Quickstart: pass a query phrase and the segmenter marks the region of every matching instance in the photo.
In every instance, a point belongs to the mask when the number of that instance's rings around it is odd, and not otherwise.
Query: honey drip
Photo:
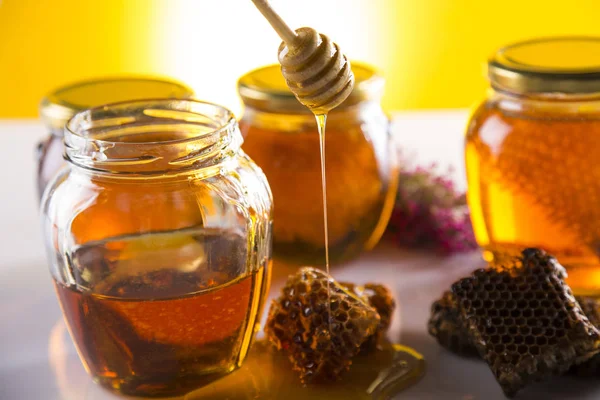
[[[325,243],[325,258],[326,272],[330,274],[329,255],[328,223],[327,204],[327,200],[325,158],[325,135],[327,114],[315,114],[315,116],[317,123],[319,135],[320,150],[321,172],[323,204],[324,241]]]
[[[324,241],[325,245],[325,265],[327,274],[330,275],[329,254],[328,225],[326,180],[325,157],[325,138],[327,114],[315,114],[319,136],[320,151],[321,173],[323,204]],[[328,304],[329,314],[331,314],[330,284],[328,279],[327,284]],[[329,328],[331,332],[331,318],[329,321]]]

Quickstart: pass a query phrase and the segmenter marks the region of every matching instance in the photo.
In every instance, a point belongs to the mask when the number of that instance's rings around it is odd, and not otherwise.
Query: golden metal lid
[[[575,94],[586,95],[594,93],[600,93],[600,37],[556,37],[538,39],[516,43],[500,49],[488,62],[488,74],[491,84],[495,88],[518,94]]]
[[[280,65],[274,64],[253,70],[242,76],[238,81],[238,92],[245,105],[264,111],[279,113],[310,113],[309,109],[298,101],[289,89],[281,72]],[[351,66],[355,77],[354,89],[349,96],[337,109],[342,109],[366,100],[377,99],[383,94],[384,78],[372,67],[364,63],[352,62]]]
[[[182,83],[170,79],[135,76],[116,77],[102,78],[78,82],[55,90],[42,100],[40,107],[40,114],[43,122],[47,125],[58,130],[62,129],[71,117],[79,111],[112,103],[135,100],[166,98],[179,98],[184,99],[193,97],[194,93],[191,89]]]

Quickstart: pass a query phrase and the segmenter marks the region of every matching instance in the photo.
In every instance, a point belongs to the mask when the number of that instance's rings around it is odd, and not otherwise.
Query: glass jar
[[[164,99],[121,103],[84,111],[75,115],[65,129],[66,159],[69,165],[55,176],[43,198],[43,230],[51,273],[66,322],[86,369],[101,385],[127,395],[144,396],[164,396],[179,395],[228,373],[240,366],[258,329],[259,319],[269,284],[271,253],[272,198],[265,176],[240,148],[242,137],[232,113],[217,105],[197,101]]]
[[[46,139],[38,145],[38,173],[37,177],[38,195],[40,199],[48,182],[65,163],[63,159],[63,130],[66,123],[76,112],[106,104],[132,100],[163,98],[187,99],[193,97],[193,91],[183,84],[170,79],[131,76],[96,79],[74,83],[57,89],[44,98],[40,105],[40,112],[41,118],[49,133]]]
[[[246,107],[239,126],[245,139],[244,149],[264,171],[269,181],[274,197],[274,252],[277,257],[297,263],[324,263],[324,236],[319,137],[314,115],[299,103],[287,87],[278,65],[271,65],[248,73],[238,81],[238,91]],[[370,66],[353,62],[352,67],[356,80],[355,88],[347,100],[328,114],[325,141],[329,244],[329,250],[332,263],[354,257],[363,250],[372,248],[379,240],[389,220],[395,196],[398,175],[395,147],[392,142],[389,121],[380,104],[384,81]]]
[[[600,157],[600,38],[553,38],[518,43],[499,50],[489,61],[490,93],[471,116],[466,135],[466,164],[468,183],[468,199],[475,236],[487,259],[491,259],[505,253],[514,254],[526,247],[539,247],[556,256],[569,272],[568,282],[576,293],[600,295],[600,167],[597,161]]]

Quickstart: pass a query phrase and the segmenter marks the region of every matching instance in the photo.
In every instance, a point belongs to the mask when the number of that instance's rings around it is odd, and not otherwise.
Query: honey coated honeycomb
[[[591,324],[564,281],[565,271],[555,259],[539,249],[525,249],[518,263],[509,267],[496,265],[476,271],[469,277],[460,280],[451,286],[459,312],[459,319],[482,358],[487,362],[506,395],[511,397],[529,383],[564,373],[575,364],[591,358],[598,350],[600,343],[600,332]]]
[[[360,351],[361,347],[377,330],[380,325],[380,318],[376,310],[324,272],[310,267],[303,267],[294,275],[290,276],[279,298],[272,302],[265,330],[267,338],[280,350],[286,352],[295,369],[299,372],[303,383],[335,381],[352,363],[351,359]]]
[[[369,349],[377,345],[378,341],[386,335],[388,330],[391,325],[393,314],[396,308],[396,304],[391,292],[385,285],[374,283],[368,283],[363,286],[358,285],[348,282],[340,282],[341,285],[353,293],[376,310],[380,317],[379,325],[376,332],[363,344],[362,348]]]

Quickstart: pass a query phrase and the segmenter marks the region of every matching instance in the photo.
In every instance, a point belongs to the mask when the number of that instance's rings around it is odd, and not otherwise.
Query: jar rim
[[[600,37],[590,36],[556,36],[529,40],[517,42],[501,48],[488,60],[488,77],[492,86],[496,89],[512,93],[524,95],[587,95],[600,93]]]
[[[279,113],[304,114],[312,114],[310,110],[299,102],[289,89],[281,72],[279,64],[270,64],[250,71],[240,77],[237,83],[238,93],[245,105],[264,111]],[[364,101],[379,98],[383,94],[384,79],[381,73],[374,67],[366,63],[351,61],[351,67],[355,77],[355,85],[350,95],[342,104],[332,111],[344,109]]]
[[[179,170],[194,166],[216,156],[232,145],[241,145],[241,138],[236,137],[239,132],[237,121],[232,111],[220,105],[205,101],[186,99],[146,99],[109,104],[82,111],[74,115],[68,122],[65,128],[65,159],[77,165],[89,169],[110,171],[118,173],[128,173],[127,166],[144,164],[146,172],[164,172],[168,170]],[[158,171],[154,166],[159,166],[163,171]]]
[[[183,83],[171,78],[155,76],[133,75],[127,76],[108,76],[74,82],[55,89],[40,101],[40,117],[45,124],[60,131],[75,114],[81,111],[106,104],[147,99],[148,98],[175,98],[188,99],[194,96],[193,90]]]

